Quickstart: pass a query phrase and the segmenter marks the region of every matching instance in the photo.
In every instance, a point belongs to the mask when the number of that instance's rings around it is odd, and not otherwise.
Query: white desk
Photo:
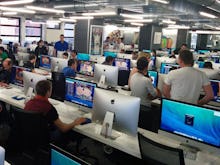
[[[129,136],[123,133],[119,133],[122,135],[115,140],[112,140],[104,137],[99,134],[101,129],[101,125],[94,123],[90,123],[90,124],[75,126],[74,131],[89,137],[93,139],[108,145],[119,150],[129,154],[138,158],[141,158],[140,153],[138,142],[138,138],[137,137]],[[60,117],[63,122],[68,123],[72,122],[75,118],[81,116],[81,112],[79,112],[77,107],[68,105],[62,102],[57,103],[59,104],[54,105],[57,110]],[[24,100],[22,100],[18,101],[11,98],[13,96],[17,94],[22,96],[22,92],[21,89],[11,88],[13,89],[2,89],[1,87],[0,92],[0,100],[17,107],[19,108],[23,108],[24,106]],[[199,153],[198,153],[196,161],[185,159],[186,164],[190,165],[199,164],[205,164],[203,163],[209,164],[209,162],[213,162],[215,164],[220,164],[220,158],[217,157],[206,153],[201,152]],[[162,143],[176,147],[180,144],[179,143],[171,139],[169,139],[155,133],[145,130],[139,128],[138,131],[144,134],[144,135]],[[91,116],[92,115],[87,113],[85,117],[89,117],[89,115]]]

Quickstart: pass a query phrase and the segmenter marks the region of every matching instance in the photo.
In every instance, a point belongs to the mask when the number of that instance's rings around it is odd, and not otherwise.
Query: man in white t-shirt
[[[164,82],[163,91],[163,93],[166,98],[170,98],[176,100],[182,101],[190,103],[202,105],[208,103],[214,97],[213,95],[213,91],[208,78],[205,73],[202,72],[192,67],[194,62],[192,53],[188,50],[183,50],[182,52],[181,50],[178,60],[178,62],[181,68],[176,70],[171,71],[167,76]],[[203,87],[204,93],[205,91],[205,96],[199,100],[200,92]]]

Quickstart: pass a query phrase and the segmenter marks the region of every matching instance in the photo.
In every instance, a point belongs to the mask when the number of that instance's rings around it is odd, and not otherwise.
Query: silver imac
[[[52,57],[51,58],[51,72],[62,72],[63,68],[68,66],[68,61],[69,60],[60,58]]]

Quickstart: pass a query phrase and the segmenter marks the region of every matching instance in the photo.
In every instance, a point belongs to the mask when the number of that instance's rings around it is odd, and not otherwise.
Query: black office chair
[[[52,93],[51,98],[61,101],[64,101],[65,97],[65,77],[63,73],[56,72],[52,72]]]
[[[121,86],[128,85],[128,81],[130,73],[130,70],[119,70],[118,75],[118,85]]]
[[[138,132],[138,137],[140,150],[142,159],[143,161],[152,165],[185,165],[184,161],[183,150],[177,148],[173,148],[156,142],[151,140],[139,133]]]

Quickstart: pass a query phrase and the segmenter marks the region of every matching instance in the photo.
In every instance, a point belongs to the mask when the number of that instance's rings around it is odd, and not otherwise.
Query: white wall
[[[61,25],[60,29],[48,29],[44,28],[45,32],[44,36],[46,37],[43,39],[50,43],[51,42],[55,42],[59,40],[59,36],[62,34],[64,34],[64,23],[61,23]]]

